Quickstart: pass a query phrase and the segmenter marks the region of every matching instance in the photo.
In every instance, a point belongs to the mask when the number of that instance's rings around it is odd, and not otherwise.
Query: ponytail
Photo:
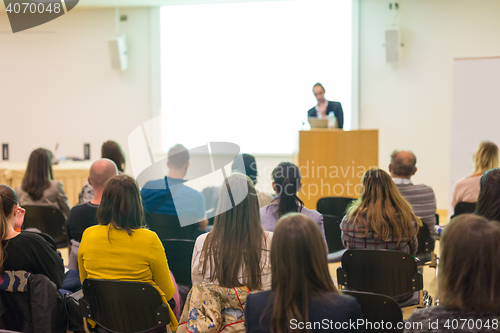
[[[301,212],[304,205],[302,201],[298,198],[297,194],[301,180],[300,170],[297,166],[289,162],[282,162],[273,170],[272,175],[279,198],[279,202],[278,209],[276,213],[276,218],[278,219],[285,214],[293,212]]]
[[[3,243],[7,236],[9,231],[9,227],[7,217],[11,214],[14,207],[18,202],[17,200],[17,196],[14,190],[9,186],[1,184],[0,187],[0,272],[3,272],[3,265],[5,258],[5,249]]]

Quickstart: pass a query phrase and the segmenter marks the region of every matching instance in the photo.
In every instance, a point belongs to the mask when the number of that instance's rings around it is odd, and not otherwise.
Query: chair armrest
[[[411,287],[412,285],[412,291],[414,292],[418,291],[423,290],[423,277],[421,273],[417,272],[412,278]]]
[[[169,324],[170,324],[170,315],[169,308],[168,304],[164,303],[156,310],[156,317],[158,324],[157,326],[165,326]]]
[[[80,310],[83,317],[83,318],[92,319],[90,307],[87,301],[83,298],[82,297],[79,301]]]
[[[348,280],[347,275],[347,274],[343,269],[343,268],[339,266],[337,269],[337,281],[339,286],[342,286],[347,287]]]

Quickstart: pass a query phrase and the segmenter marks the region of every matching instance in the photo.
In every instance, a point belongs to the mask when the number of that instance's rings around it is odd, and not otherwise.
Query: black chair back
[[[476,211],[477,202],[459,202],[455,205],[454,209],[454,213],[452,217],[455,217],[462,214],[470,213],[474,213],[475,209]]]
[[[66,220],[61,210],[49,206],[27,205],[22,207],[26,210],[26,212],[22,229],[35,228],[51,236],[58,249],[69,246],[69,238],[67,233],[66,224],[65,225]]]
[[[172,272],[177,283],[191,287],[192,283],[191,278],[191,263],[193,251],[196,242],[192,240],[174,239],[166,239],[162,241],[168,261],[169,268]]]
[[[198,224],[196,223],[183,227],[180,226],[179,218],[175,215],[157,214],[146,214],[146,223],[149,229],[157,233],[158,237],[161,239],[182,239],[195,240],[197,236]]]
[[[433,239],[431,238],[429,229],[427,225],[428,224],[423,223],[423,226],[419,228],[418,234],[417,236],[418,240],[418,244],[417,257],[420,255],[424,254],[428,254],[434,251],[435,243]]]
[[[344,291],[343,294],[356,298],[361,307],[364,319],[372,323],[381,323],[382,321],[385,323],[391,322],[393,329],[387,331],[394,332],[403,332],[403,329],[398,330],[397,327],[398,323],[403,322],[402,310],[396,301],[389,297],[384,295],[366,292],[350,291]],[[380,332],[380,330],[370,329],[365,326],[365,333]]]
[[[337,268],[337,276],[339,284],[351,290],[369,292],[386,295],[392,297],[413,293],[423,289],[423,280],[422,276],[418,271],[414,258],[410,255],[399,251],[381,250],[363,250],[347,250],[342,257],[342,267]]]
[[[344,249],[341,239],[341,235],[340,224],[348,206],[354,200],[353,198],[339,197],[326,197],[320,199],[317,204],[317,211],[323,215],[324,229],[329,253],[337,252]]]
[[[120,332],[127,333],[140,332],[168,325],[170,322],[170,318],[168,305],[163,303],[159,292],[152,286],[147,283],[107,280],[85,279],[82,285],[84,298],[80,299],[80,307],[84,318],[91,319],[98,323],[98,325],[111,332]]]

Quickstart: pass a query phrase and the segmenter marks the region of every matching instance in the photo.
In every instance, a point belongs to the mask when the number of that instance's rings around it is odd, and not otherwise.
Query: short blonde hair
[[[499,150],[498,146],[494,143],[490,141],[484,141],[480,143],[480,144],[477,150],[473,156],[474,166],[474,171],[481,174],[489,170],[494,168],[499,167],[500,162],[499,161]]]

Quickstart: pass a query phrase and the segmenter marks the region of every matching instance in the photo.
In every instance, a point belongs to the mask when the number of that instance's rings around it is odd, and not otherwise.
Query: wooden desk
[[[374,167],[378,167],[378,130],[358,130],[346,131],[335,129],[312,129],[311,131],[299,131],[299,141],[298,164],[302,177],[303,187],[298,196],[304,201],[305,206],[311,209],[316,209],[317,202],[320,198],[329,196],[358,197],[360,188],[360,181],[365,171]]]
[[[68,202],[71,208],[79,202],[79,194],[85,181],[87,180],[90,167],[93,162],[87,161],[78,162],[68,161],[58,165],[53,165],[54,178],[62,182],[64,190],[68,198]],[[4,163],[0,165],[0,183],[8,185],[14,189],[18,186],[20,186],[25,173],[26,165],[25,163]]]

